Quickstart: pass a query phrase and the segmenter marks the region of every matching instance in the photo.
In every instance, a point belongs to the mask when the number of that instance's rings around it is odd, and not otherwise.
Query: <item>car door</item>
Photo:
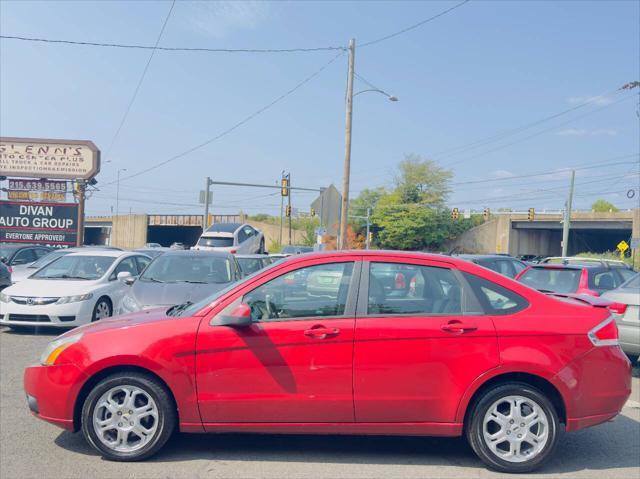
[[[393,259],[363,263],[357,310],[354,349],[354,398],[356,422],[453,422],[459,400],[466,389],[476,377],[499,364],[498,346],[494,325],[490,317],[485,316],[480,305],[461,274],[448,263],[417,259]],[[393,274],[394,267],[406,277],[412,277],[406,290],[386,290],[383,281]]]
[[[354,320],[359,261],[342,258],[338,261],[317,258],[299,266],[281,268],[269,275],[269,279],[251,283],[225,300],[210,318],[203,319],[197,336],[196,365],[198,400],[202,419],[205,423],[264,423],[353,422],[352,366]],[[242,302],[249,305],[252,312],[251,326],[235,327],[219,325],[219,318]]]
[[[237,243],[237,253],[242,254],[247,254],[251,252],[247,241],[248,237],[243,227],[236,231]]]
[[[114,303],[114,307],[116,306],[116,303],[120,301],[124,295],[128,293],[129,288],[124,282],[117,280],[117,275],[122,272],[128,272],[134,277],[138,275],[138,267],[135,256],[129,256],[119,261],[109,276],[108,283],[109,294],[110,294]],[[118,308],[113,308],[115,312]]]

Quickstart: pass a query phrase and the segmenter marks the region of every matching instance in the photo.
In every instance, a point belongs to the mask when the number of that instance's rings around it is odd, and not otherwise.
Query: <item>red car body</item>
[[[64,350],[52,366],[35,365],[26,369],[24,377],[25,392],[33,399],[32,411],[36,416],[71,431],[78,430],[82,404],[93,384],[114,371],[143,371],[160,379],[172,393],[178,413],[179,430],[186,432],[216,432],[237,431],[275,433],[379,434],[461,436],[470,404],[483,388],[514,378],[536,386],[549,396],[568,432],[608,421],[620,412],[631,392],[631,364],[617,345],[596,345],[588,335],[609,319],[609,310],[547,296],[470,262],[445,256],[397,252],[333,252],[301,255],[271,266],[242,282],[189,317],[169,317],[164,310],[149,310],[83,326],[65,334],[84,333],[81,340]],[[481,277],[526,299],[528,305],[514,314],[488,315],[395,316],[357,313],[337,318],[311,318],[257,323],[245,328],[211,325],[210,321],[225,308],[258,285],[307,265],[354,261],[354,279],[372,261],[443,267]],[[366,298],[365,283],[359,282],[358,303]]]

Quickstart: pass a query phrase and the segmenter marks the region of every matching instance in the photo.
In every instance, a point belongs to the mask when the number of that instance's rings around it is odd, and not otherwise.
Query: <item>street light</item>
[[[120,179],[120,175],[121,171],[127,171],[127,168],[117,169],[117,180],[116,201],[116,218],[119,214],[119,197]]]
[[[339,236],[338,249],[345,249],[347,245],[346,239],[347,235],[348,211],[349,194],[350,172],[350,167],[352,124],[353,97],[366,92],[375,92],[383,94],[391,101],[396,102],[398,98],[389,94],[378,88],[373,88],[361,91],[354,94],[353,89],[355,54],[355,39],[351,39],[348,49],[349,55],[347,83],[346,106],[345,145],[345,156],[343,168],[343,184]],[[372,85],[365,81],[369,86],[376,87]]]

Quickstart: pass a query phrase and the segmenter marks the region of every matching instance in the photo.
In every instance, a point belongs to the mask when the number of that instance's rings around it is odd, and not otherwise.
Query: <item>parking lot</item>
[[[290,478],[334,477],[347,478],[504,477],[485,469],[462,439],[388,437],[333,437],[250,435],[198,435],[176,434],[161,453],[145,463],[116,463],[103,460],[85,442],[81,434],[72,434],[33,418],[27,409],[22,388],[22,373],[25,366],[36,361],[46,344],[58,332],[17,333],[1,328],[0,333],[0,379],[2,386],[0,400],[0,475],[3,479],[47,477],[56,478],[109,478],[118,477],[157,478],[161,477],[208,478],[243,478],[247,477]],[[634,371],[633,394],[622,414],[614,422],[575,433],[565,435],[554,458],[535,477],[620,478],[637,478],[640,465],[640,372],[636,367]]]

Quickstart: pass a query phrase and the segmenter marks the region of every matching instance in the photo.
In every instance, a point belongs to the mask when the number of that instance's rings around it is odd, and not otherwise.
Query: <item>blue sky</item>
[[[568,185],[567,167],[599,166],[577,171],[575,207],[584,209],[601,196],[624,208],[637,206],[639,195],[627,200],[626,190],[638,187],[639,122],[637,92],[614,92],[625,83],[640,79],[639,1],[538,1],[528,2],[475,0],[421,27],[378,44],[356,50],[356,72],[374,84],[400,98],[395,104],[372,92],[355,98],[352,161],[352,192],[391,183],[394,165],[410,152],[431,158],[455,172],[449,205],[464,208],[562,208]],[[116,170],[122,168],[120,211],[198,213],[197,196],[207,175],[218,181],[276,183],[282,170],[290,171],[294,185],[310,187],[341,183],[344,148],[344,100],[347,56],[340,57],[313,79],[283,100],[219,140],[162,167],[132,179],[126,177],[209,140],[266,105],[327,64],[337,52],[258,54],[156,52],[123,128],[109,148],[149,56],[149,51],[60,45],[1,40],[0,45],[0,133],[4,136],[92,139],[103,151],[103,168],[98,178],[100,189],[88,203],[88,214],[108,214],[115,201]],[[346,45],[352,36],[360,44],[393,33],[452,6],[458,2],[177,2],[166,27],[160,46],[227,48],[285,48]],[[44,2],[4,0],[0,2],[0,31],[4,35],[101,42],[153,45],[171,4],[165,1]],[[280,199],[266,190],[214,187],[214,212],[277,212]],[[574,111],[515,134],[498,135],[577,106]],[[307,211],[314,194],[296,194],[293,205]],[[488,137],[491,141],[465,149],[455,149]],[[532,178],[512,178],[526,173],[546,173]],[[357,80],[356,91],[369,87]]]

